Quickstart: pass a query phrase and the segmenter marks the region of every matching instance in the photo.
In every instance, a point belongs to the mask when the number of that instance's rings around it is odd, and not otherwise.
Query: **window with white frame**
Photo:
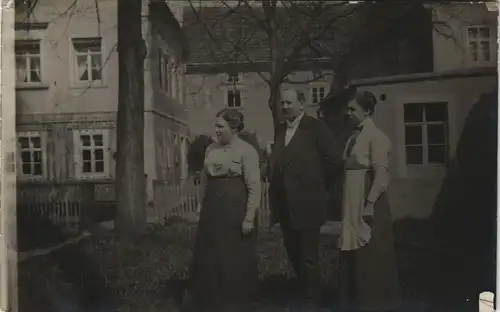
[[[16,79],[17,83],[25,84],[36,83],[41,83],[41,57],[40,40],[16,40],[15,45],[16,69]]]
[[[496,41],[493,35],[493,27],[486,25],[482,25],[478,26],[469,26],[467,29],[467,36],[469,57],[471,62],[478,65],[485,64],[491,64],[494,60],[494,53],[496,53]]]
[[[42,144],[42,140],[39,133],[20,133],[17,137],[19,156],[20,154],[19,164],[20,168],[19,172],[21,176],[26,177],[42,177],[44,173],[44,152]]]
[[[102,81],[102,42],[101,38],[73,38],[72,42],[74,54],[74,73],[76,82],[96,82]]]
[[[236,88],[231,89],[227,90],[227,96],[226,101],[227,105],[225,105],[229,108],[238,108],[242,107],[242,104],[241,91]]]
[[[77,165],[78,165],[77,172],[83,176],[102,176],[107,174],[109,165],[108,152],[109,152],[108,145],[108,133],[104,130],[94,130],[92,131],[78,131],[75,135],[75,145],[78,158]]]
[[[170,79],[169,58],[168,54],[163,50],[162,49],[158,49],[158,68],[160,87],[162,90],[168,93],[170,92],[170,83],[171,83]]]
[[[448,107],[447,103],[406,103],[404,107],[405,145],[406,164],[410,166],[420,166],[424,165],[439,166],[445,166],[448,159]]]
[[[313,86],[311,89],[311,100],[312,104],[317,104],[326,97],[326,87],[324,86]]]

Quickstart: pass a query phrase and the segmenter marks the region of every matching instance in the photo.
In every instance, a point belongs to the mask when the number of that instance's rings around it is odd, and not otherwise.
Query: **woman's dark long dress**
[[[238,311],[247,306],[258,285],[258,276],[256,246],[256,230],[248,234],[242,234],[242,225],[244,221],[255,222],[255,212],[260,203],[261,190],[259,160],[256,149],[239,138],[227,145],[222,145],[215,143],[208,148],[205,159],[205,170],[206,183],[193,257],[191,295],[195,305],[205,311],[221,312],[226,311]]]
[[[339,264],[339,296],[341,308],[348,311],[395,311],[401,307],[401,297],[392,226],[392,220],[388,196],[384,189],[388,181],[387,169],[389,160],[390,141],[375,125],[369,117],[364,122],[361,128],[350,139],[344,152],[346,172],[346,177],[343,196],[343,215],[341,241],[341,252]],[[363,215],[367,200],[374,191],[378,195],[373,208],[372,220],[364,219]]]
[[[339,264],[340,301],[341,305],[345,310],[354,309],[380,311],[394,311],[400,307],[401,303],[395,248],[393,239],[392,218],[387,194],[383,193],[374,205],[374,213],[371,228],[371,238],[368,244],[356,251],[342,253]],[[367,174],[367,185],[371,184],[371,177]]]
[[[258,279],[256,251],[256,230],[248,235],[242,235],[241,226],[246,214],[247,190],[246,184],[241,176],[233,177],[208,177],[194,251],[193,278],[192,293],[198,305],[205,310],[214,311],[234,311],[248,304],[250,297],[256,290]]]

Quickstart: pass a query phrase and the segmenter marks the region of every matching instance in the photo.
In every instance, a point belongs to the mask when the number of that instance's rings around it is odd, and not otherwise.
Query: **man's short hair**
[[[283,92],[290,91],[291,91],[295,92],[296,96],[296,99],[302,104],[304,104],[306,102],[306,98],[305,93],[301,90],[293,88],[287,88],[283,90]]]

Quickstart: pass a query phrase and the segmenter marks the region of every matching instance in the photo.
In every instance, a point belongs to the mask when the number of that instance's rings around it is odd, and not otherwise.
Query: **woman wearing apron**
[[[348,117],[356,127],[355,133],[348,139],[344,153],[345,167],[345,178],[342,205],[341,234],[339,240],[339,245],[341,252],[339,266],[339,287],[340,305],[344,311],[393,311],[398,309],[401,303],[400,290],[392,227],[392,219],[386,190],[389,181],[388,166],[391,143],[387,137],[374,123],[371,117],[374,112],[376,100],[373,94],[369,92],[354,92],[348,104]]]

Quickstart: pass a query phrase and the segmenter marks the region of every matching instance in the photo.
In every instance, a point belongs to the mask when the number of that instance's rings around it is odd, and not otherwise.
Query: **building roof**
[[[480,68],[476,68],[453,70],[442,72],[432,72],[416,73],[401,75],[393,75],[369,78],[361,79],[354,79],[350,81],[349,86],[336,92],[331,92],[318,104],[321,110],[327,110],[336,111],[342,108],[337,105],[345,105],[349,96],[348,94],[357,88],[355,87],[385,85],[394,85],[402,83],[409,83],[433,81],[440,81],[450,79],[462,79],[478,77],[498,77],[498,71],[496,67],[482,67]]]
[[[268,57],[268,52],[267,43],[264,42],[265,34],[261,32],[255,32],[247,25],[243,24],[236,14],[230,14],[228,9],[217,7],[204,7],[194,12],[191,7],[185,7],[183,14],[183,27],[189,40],[192,51],[189,63],[202,64],[218,62],[242,62],[251,60],[253,62],[265,61]],[[244,51],[239,51],[234,45],[244,48]],[[240,42],[242,38],[247,38],[245,43]]]
[[[267,63],[270,57],[270,46],[267,35],[262,27],[256,27],[255,20],[251,20],[255,15],[263,20],[261,7],[246,8],[242,6],[235,11],[225,7],[217,6],[194,8],[186,6],[183,13],[183,27],[189,40],[191,49],[190,64],[205,65],[216,63],[238,63]],[[300,58],[307,59],[323,59],[327,56],[325,52],[328,47],[327,40],[313,49],[309,47],[302,50]],[[284,8],[279,8],[284,17],[286,12]],[[293,32],[282,29],[283,35]],[[289,25],[291,21],[285,21],[283,25]]]
[[[310,28],[305,37],[316,37],[313,42],[302,49],[298,56],[299,62],[293,58],[293,70],[310,70],[314,65],[319,69],[332,69],[335,64],[342,63],[350,77],[369,77],[412,72],[432,71],[432,25],[430,13],[419,4],[402,4],[373,5],[367,4],[359,5],[357,10],[347,17],[335,19],[351,7],[331,6],[325,14],[309,14],[301,9],[277,8],[279,41],[281,52],[277,59],[284,60],[286,44],[303,32],[306,22]],[[226,72],[231,70],[243,72],[268,71],[271,52],[269,38],[263,27],[256,26],[256,16],[261,22],[265,21],[261,7],[248,8],[244,6],[234,9],[219,6],[197,7],[185,6],[183,12],[183,28],[189,41],[191,52],[187,68],[188,74]]]

